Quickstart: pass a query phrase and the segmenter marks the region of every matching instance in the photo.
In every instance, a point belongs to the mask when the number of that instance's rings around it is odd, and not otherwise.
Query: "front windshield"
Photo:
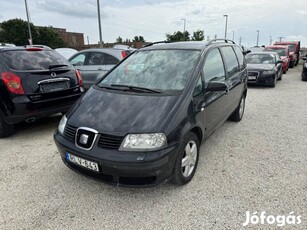
[[[295,50],[295,45],[291,44],[292,45],[288,45],[289,49],[289,52],[294,52]]]
[[[111,85],[122,85],[133,86],[162,91],[183,90],[197,62],[200,52],[196,50],[146,50],[140,51],[134,53],[111,72],[100,82],[98,86]]]
[[[275,62],[274,55],[272,54],[249,54],[246,56],[246,60],[247,64],[274,64]]]
[[[280,55],[278,56],[286,56],[286,50],[283,48],[266,48],[265,51],[271,51],[276,52]]]

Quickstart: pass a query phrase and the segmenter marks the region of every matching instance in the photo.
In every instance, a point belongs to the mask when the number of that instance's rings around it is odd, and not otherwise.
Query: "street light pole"
[[[103,48],[101,47],[103,47],[102,38],[101,22],[100,13],[100,5],[99,1],[101,0],[97,0],[97,4],[98,16],[99,33],[99,39],[100,37],[99,43],[99,47]]]
[[[225,40],[227,37],[227,29],[228,19],[228,15],[223,15],[223,17],[226,17],[225,32]]]
[[[185,37],[186,29],[186,19],[180,19],[184,21],[184,30],[183,34],[184,38],[184,41],[186,41],[186,35]]]
[[[233,33],[232,39],[234,42],[235,36],[235,31],[233,29],[232,33]]]
[[[259,42],[259,30],[255,30],[257,31],[257,41],[256,45],[258,48]]]
[[[25,0],[26,15],[27,17],[28,26],[29,40],[29,44],[32,45],[33,44],[31,30],[30,25],[29,14],[28,9],[27,0]]]

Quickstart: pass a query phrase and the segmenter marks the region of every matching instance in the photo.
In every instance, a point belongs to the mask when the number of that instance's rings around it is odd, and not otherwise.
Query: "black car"
[[[248,84],[251,85],[267,85],[273,87],[275,87],[277,80],[282,80],[283,71],[282,67],[283,63],[279,56],[276,52],[253,52],[255,53],[250,53],[245,56],[247,65],[248,73]]]
[[[147,186],[160,183],[171,178],[176,184],[181,185],[188,183],[194,175],[198,161],[200,144],[216,130],[228,118],[235,121],[240,121],[243,116],[247,91],[247,70],[241,48],[230,40],[215,40],[208,42],[185,42],[154,44],[136,51],[123,61],[100,81],[90,88],[84,96],[62,119],[54,136],[55,142],[64,162],[69,168],[100,180],[119,185],[138,185]]]
[[[0,48],[0,137],[5,137],[11,135],[14,131],[14,124],[24,121],[32,122],[38,118],[49,116],[60,112],[65,113],[81,95],[84,90],[82,87],[82,79],[80,73],[73,68],[66,59],[50,48],[37,46],[29,46],[27,47],[22,47]]]
[[[302,58],[304,60],[302,74],[301,73],[302,81],[307,81],[307,54],[306,56]]]

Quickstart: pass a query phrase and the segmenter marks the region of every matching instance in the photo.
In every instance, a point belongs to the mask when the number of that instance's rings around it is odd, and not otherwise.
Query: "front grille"
[[[125,137],[119,136],[117,136],[105,134],[101,134],[100,137],[98,144],[98,147],[108,149],[118,149],[120,146],[124,138]]]
[[[64,137],[66,137],[69,141],[73,142],[75,141],[76,127],[74,127],[70,125],[67,124],[65,127],[64,133]]]
[[[254,76],[258,77],[259,73],[260,72],[250,72],[249,70],[248,75],[249,76]]]
[[[77,130],[76,139],[76,143],[77,147],[80,147],[86,149],[91,149],[93,145],[95,140],[98,133],[91,130],[89,130],[84,128],[80,128]]]

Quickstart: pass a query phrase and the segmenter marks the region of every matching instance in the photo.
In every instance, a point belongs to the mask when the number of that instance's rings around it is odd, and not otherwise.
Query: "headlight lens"
[[[267,70],[269,71],[263,71],[263,75],[264,74],[268,75],[273,74],[273,71],[271,70]]]
[[[150,134],[128,134],[124,139],[119,149],[121,151],[151,151],[156,150],[165,146],[166,146],[166,138],[165,134],[161,133],[154,133]]]
[[[65,115],[64,115],[61,120],[58,126],[58,131],[62,136],[64,132],[64,131],[67,121],[67,119]]]

